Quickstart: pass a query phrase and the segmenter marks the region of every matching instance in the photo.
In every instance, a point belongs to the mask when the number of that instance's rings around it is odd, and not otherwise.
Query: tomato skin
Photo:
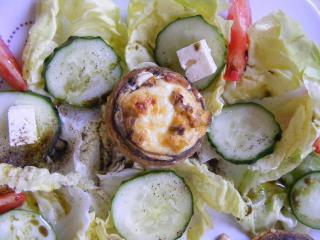
[[[319,154],[320,154],[320,136],[315,142],[314,144],[315,150],[316,153]]]
[[[235,20],[240,21],[241,27],[246,30],[252,25],[252,17],[251,12],[250,5],[248,0],[232,0],[231,3],[231,5],[228,11],[228,14],[227,19],[230,20]]]
[[[2,187],[0,190],[0,214],[2,214],[9,211],[19,207],[25,202],[26,198],[24,194],[25,193],[16,193],[11,189],[6,187]]]
[[[247,33],[247,29],[252,25],[252,21],[251,12],[248,0],[232,0],[231,5],[228,12],[227,20],[233,20],[233,24],[231,30],[230,42],[228,46],[227,65],[226,71],[224,76],[225,80],[230,81],[238,81],[245,69],[247,62],[248,38]]]
[[[21,72],[21,68],[17,61],[11,52],[8,47],[0,37],[0,76],[14,89],[20,91],[27,91],[27,85],[25,81],[23,80]]]

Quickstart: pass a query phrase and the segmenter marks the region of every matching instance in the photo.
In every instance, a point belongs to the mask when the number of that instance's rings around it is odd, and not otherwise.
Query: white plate
[[[6,42],[20,61],[21,57],[21,52],[25,43],[29,27],[31,26],[34,18],[36,0],[10,0],[0,0],[0,35]],[[320,0],[270,0],[266,1],[256,0],[250,0],[254,21],[277,9],[281,9],[301,24],[308,37],[316,42],[320,45]],[[205,240],[212,240],[222,233],[226,233],[230,236],[232,240],[245,240],[249,239],[239,228],[234,219],[223,214],[220,214],[208,209],[213,217],[214,229],[208,231],[202,239]],[[124,20],[125,19],[127,7],[129,0],[115,0],[121,9],[121,14]],[[320,231],[313,231],[312,236],[316,239],[320,239]],[[0,89],[7,87],[0,81]]]

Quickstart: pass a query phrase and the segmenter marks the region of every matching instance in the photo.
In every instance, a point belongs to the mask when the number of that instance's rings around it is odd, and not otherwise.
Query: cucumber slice
[[[174,172],[168,171],[154,171],[132,179],[122,184],[114,196],[112,203],[112,215],[114,224],[119,233],[127,240],[142,240],[140,239],[156,240],[160,239],[165,240],[170,240],[179,238],[184,232],[193,214],[193,200],[191,191],[182,178],[178,177]]]
[[[50,225],[44,220],[42,216],[33,212],[22,210],[14,210],[1,215],[0,216],[0,239],[12,240],[23,239],[46,240],[56,240],[56,235],[54,231]]]
[[[0,91],[0,162],[12,164],[16,166],[24,166],[28,165],[43,166],[45,158],[55,143],[60,133],[61,125],[60,119],[57,110],[51,102],[50,98],[30,92],[23,93],[11,91]],[[17,105],[29,105],[33,106],[35,110],[37,130],[38,132],[38,140],[35,144],[13,147],[11,147],[9,142],[8,119],[8,111],[9,107]]]
[[[273,152],[276,143],[281,137],[282,132],[280,126],[271,112],[259,105],[254,103],[240,103],[225,107],[220,114],[212,120],[208,135],[212,144],[216,149],[217,152],[225,159],[235,164],[251,164],[263,157]]]
[[[289,200],[292,210],[298,221],[305,225],[315,229],[320,229],[320,204],[319,200],[320,192],[320,171],[316,171],[314,172],[310,172],[306,174],[297,180],[293,185],[289,193]]]
[[[46,81],[46,88],[56,99],[64,101],[72,105],[79,106],[91,106],[95,104],[111,90],[116,81],[120,79],[122,72],[120,64],[120,59],[113,49],[99,37],[72,37],[60,47],[56,48],[52,54],[45,60],[44,69],[44,77]]]
[[[211,53],[217,67],[217,71],[200,83],[196,83],[193,85],[199,89],[203,89],[209,86],[211,82],[219,76],[225,65],[227,48],[225,39],[218,29],[218,28],[207,23],[200,15],[178,19],[166,26],[158,35],[156,41],[156,46],[154,53],[156,61],[160,66],[169,68],[184,75],[184,72],[180,65],[176,52],[181,49],[191,44],[199,41],[205,39],[208,45],[211,49]]]

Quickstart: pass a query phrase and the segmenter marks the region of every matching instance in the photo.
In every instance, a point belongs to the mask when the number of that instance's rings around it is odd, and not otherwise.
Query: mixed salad
[[[306,37],[298,24],[281,11],[273,12],[252,24],[249,0],[130,0],[126,23],[121,21],[118,6],[111,0],[44,0],[37,3],[36,20],[30,30],[20,66],[4,42],[0,38],[0,75],[13,90],[0,90],[0,239],[104,239],[117,240],[154,239],[171,240],[183,237],[191,240],[200,239],[206,230],[213,227],[208,207],[233,216],[248,236],[258,239],[313,239],[308,234],[311,229],[320,229],[320,74],[320,48]]]

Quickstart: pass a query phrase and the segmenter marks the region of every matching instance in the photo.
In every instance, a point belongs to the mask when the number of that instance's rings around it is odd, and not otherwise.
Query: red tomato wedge
[[[315,142],[314,144],[315,150],[316,153],[319,154],[320,154],[320,138],[318,138]]]
[[[21,68],[17,61],[11,52],[8,47],[0,37],[0,76],[14,89],[20,91],[26,91],[27,89],[27,83],[23,80],[21,72]]]
[[[249,4],[248,0],[232,0],[231,5],[228,11],[227,20],[233,20],[233,24],[231,30],[231,36],[230,41],[228,46],[227,65],[226,71],[224,77],[227,81],[235,81],[239,80],[244,71],[246,66],[247,60],[248,41],[247,30],[252,24],[251,10]]]
[[[9,211],[19,207],[25,202],[26,198],[24,194],[22,193],[16,193],[11,189],[7,187],[1,187],[0,190],[0,214],[2,214]]]

